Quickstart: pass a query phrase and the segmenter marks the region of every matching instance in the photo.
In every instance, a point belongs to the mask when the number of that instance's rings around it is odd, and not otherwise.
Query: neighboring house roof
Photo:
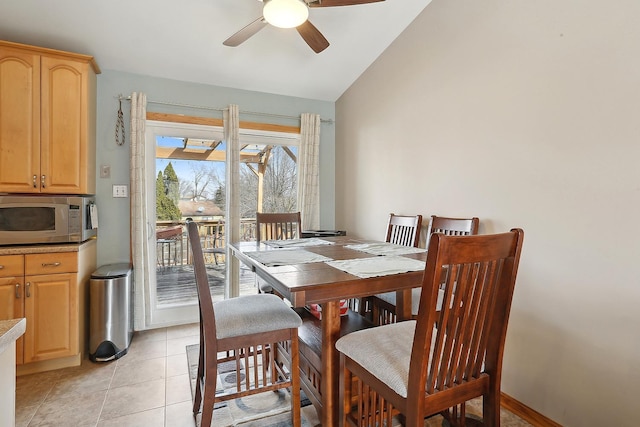
[[[183,200],[179,200],[178,207],[183,217],[191,217],[198,216],[196,217],[207,216],[223,216],[224,212],[212,201],[201,201]]]

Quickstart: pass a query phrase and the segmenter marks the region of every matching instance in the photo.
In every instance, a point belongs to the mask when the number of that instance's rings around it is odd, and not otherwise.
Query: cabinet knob
[[[0,270],[4,269],[4,265],[0,265]]]
[[[26,285],[25,293],[26,297],[30,297],[31,296],[30,289],[30,282],[27,282]]]
[[[45,175],[42,175],[41,178],[41,188],[45,188]]]
[[[18,282],[16,285],[15,293],[15,297],[16,299],[20,299],[20,285]]]
[[[33,188],[37,188],[37,175],[33,175]]]

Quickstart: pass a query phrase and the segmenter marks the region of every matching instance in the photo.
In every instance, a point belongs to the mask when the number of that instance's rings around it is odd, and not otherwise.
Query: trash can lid
[[[91,278],[119,277],[126,276],[131,270],[132,266],[128,263],[116,263],[114,264],[110,264],[99,267],[93,274],[92,272]]]

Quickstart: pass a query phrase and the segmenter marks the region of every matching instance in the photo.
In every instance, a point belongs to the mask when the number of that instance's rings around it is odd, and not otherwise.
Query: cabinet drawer
[[[0,257],[0,277],[17,276],[24,276],[24,255],[5,255]]]
[[[77,272],[77,252],[63,252],[59,253],[37,254],[29,254],[25,255],[26,261],[25,275],[53,274],[58,273]]]

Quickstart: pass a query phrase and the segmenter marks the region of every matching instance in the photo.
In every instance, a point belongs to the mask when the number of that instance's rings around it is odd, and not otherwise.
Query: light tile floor
[[[127,355],[114,362],[96,363],[84,360],[82,366],[18,377],[16,385],[16,427],[53,426],[132,427],[136,426],[153,427],[195,427],[191,409],[191,395],[185,346],[198,343],[199,325],[194,324],[139,332],[135,334]]]
[[[192,402],[185,347],[199,342],[199,324],[192,324],[140,332],[136,332],[127,355],[116,361],[103,363],[94,363],[84,359],[82,366],[18,377],[16,383],[16,427],[68,427],[195,427],[192,411]],[[531,425],[502,409],[502,427],[520,427]],[[424,426],[438,426],[443,423],[435,417],[426,421]]]

